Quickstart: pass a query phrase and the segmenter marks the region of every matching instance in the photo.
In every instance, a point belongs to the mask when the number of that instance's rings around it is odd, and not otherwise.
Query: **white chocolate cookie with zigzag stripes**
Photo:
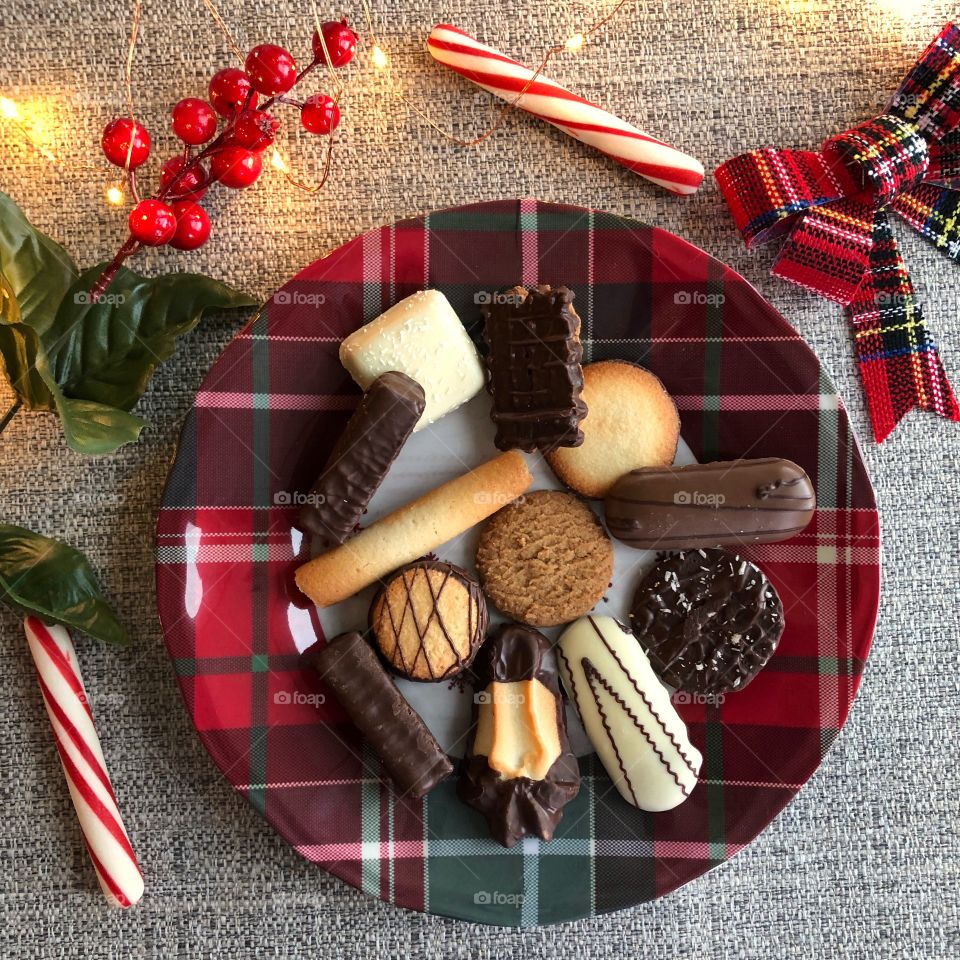
[[[660,683],[637,639],[610,616],[586,616],[569,626],[560,637],[556,652],[564,687],[577,709],[588,736],[606,770],[626,802],[649,812],[669,811],[683,802],[697,785],[703,755],[691,744],[684,722],[673,707],[667,689]]]

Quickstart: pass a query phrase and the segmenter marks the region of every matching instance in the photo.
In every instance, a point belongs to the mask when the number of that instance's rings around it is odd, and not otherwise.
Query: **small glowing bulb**
[[[385,69],[388,63],[388,58],[386,52],[378,45],[374,45],[371,52],[371,60],[373,65],[377,70],[381,70]]]
[[[5,118],[9,120],[16,120],[20,117],[19,109],[13,101],[4,96],[0,96],[0,113]]]
[[[282,173],[288,173],[290,169],[289,165],[281,152],[274,146],[271,158],[271,163],[273,167]]]
[[[584,34],[578,32],[569,37],[565,42],[565,47],[568,51],[575,52],[579,51],[584,46],[585,40]]]
[[[125,193],[122,185],[118,183],[113,183],[106,186],[104,193],[107,203],[113,206],[119,206],[123,204],[125,199]]]

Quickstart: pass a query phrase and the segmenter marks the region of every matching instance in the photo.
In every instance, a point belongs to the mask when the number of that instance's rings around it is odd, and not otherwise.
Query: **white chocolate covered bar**
[[[445,296],[437,290],[424,290],[407,297],[347,337],[341,344],[339,354],[341,362],[360,387],[366,390],[377,377],[388,371],[398,371],[409,376],[423,387],[426,400],[425,409],[413,432],[434,422],[476,395],[484,387],[484,371],[474,346],[461,322]]]
[[[585,616],[568,627],[560,637],[557,652],[562,682],[578,711],[587,734],[610,777],[626,802],[650,812],[670,810],[684,801],[696,785],[703,757],[688,739],[686,727],[672,705],[666,688],[660,683],[638,641],[613,618],[606,616]]]

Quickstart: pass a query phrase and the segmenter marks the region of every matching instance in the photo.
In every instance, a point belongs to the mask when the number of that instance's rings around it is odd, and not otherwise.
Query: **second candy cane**
[[[427,49],[435,59],[493,94],[550,123],[576,139],[595,147],[629,169],[677,194],[686,195],[694,193],[704,178],[704,170],[700,162],[653,137],[510,58],[451,25],[438,25],[431,31]]]

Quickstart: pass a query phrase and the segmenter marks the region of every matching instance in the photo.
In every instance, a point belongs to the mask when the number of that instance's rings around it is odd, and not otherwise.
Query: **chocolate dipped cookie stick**
[[[528,289],[519,285],[497,296],[495,302],[483,308],[487,347],[488,387],[493,399],[492,418],[497,427],[495,445],[502,450],[516,448],[529,452],[581,445],[584,437],[579,427],[588,410],[580,395],[583,389],[582,348],[579,338],[580,320],[572,305],[574,294],[566,287],[545,286]]]
[[[778,457],[680,466],[652,467],[634,470],[617,480],[605,498],[604,507],[607,526],[613,536],[633,547],[651,549],[681,549],[784,540],[803,530],[811,521],[817,504],[811,480],[798,464]]]
[[[482,647],[474,666],[477,681],[474,713],[476,734],[464,760],[457,793],[462,800],[485,815],[493,838],[508,848],[527,834],[550,840],[566,806],[579,792],[580,770],[568,742],[557,670],[549,656],[550,642],[538,631],[514,623],[503,624]]]
[[[417,799],[425,795],[453,771],[452,764],[421,718],[403,697],[394,682],[383,668],[374,652],[358,632],[350,632],[339,636],[325,645],[318,642],[302,653],[303,662],[314,669],[333,693],[354,724],[376,752],[401,795]]]
[[[298,518],[300,527],[318,538],[321,550],[326,550],[345,541],[352,533],[371,499],[418,422],[425,408],[424,389],[404,372],[388,371],[376,378],[369,386],[339,439]]]

